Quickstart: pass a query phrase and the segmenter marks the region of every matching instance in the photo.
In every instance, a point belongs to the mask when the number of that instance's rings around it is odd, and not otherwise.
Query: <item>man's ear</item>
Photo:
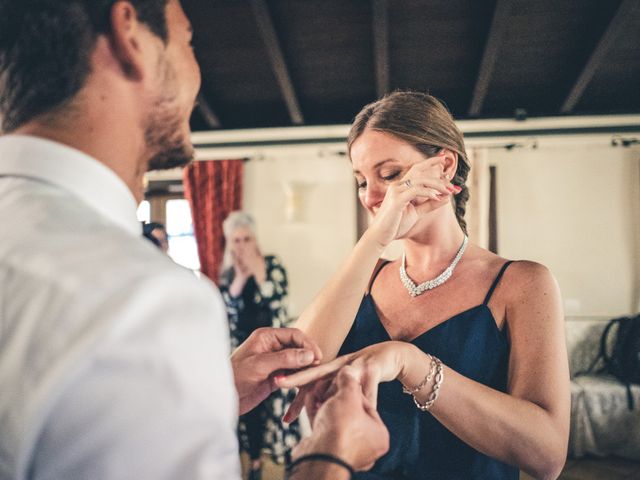
[[[114,56],[120,63],[123,73],[132,80],[140,80],[144,78],[145,71],[144,54],[144,38],[145,30],[138,19],[135,7],[129,1],[116,1],[111,8],[110,17],[111,27],[110,40],[113,50]]]
[[[442,149],[440,154],[444,156],[444,168],[443,172],[447,177],[450,181],[454,178],[457,171],[458,161],[458,155],[456,152],[446,149]]]

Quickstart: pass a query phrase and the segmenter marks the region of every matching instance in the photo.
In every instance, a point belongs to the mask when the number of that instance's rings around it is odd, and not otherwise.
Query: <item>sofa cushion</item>
[[[569,448],[570,455],[577,457],[588,455],[606,456],[613,455],[634,460],[640,460],[640,385],[631,386],[636,405],[635,410],[629,410],[628,406],[626,386],[613,377],[604,375],[585,375],[573,379],[571,383],[571,424]]]

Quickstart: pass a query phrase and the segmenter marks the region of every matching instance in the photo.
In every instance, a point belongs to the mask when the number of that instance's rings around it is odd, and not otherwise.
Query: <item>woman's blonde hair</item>
[[[435,156],[439,150],[445,148],[458,154],[458,163],[456,173],[451,182],[463,189],[455,198],[455,215],[462,229],[466,234],[466,223],[464,217],[469,194],[466,181],[471,167],[466,153],[462,134],[455,124],[454,120],[447,108],[441,101],[429,94],[409,91],[396,91],[364,107],[356,117],[351,127],[348,137],[348,150],[350,155],[352,145],[366,129],[388,133],[407,142],[426,157]]]

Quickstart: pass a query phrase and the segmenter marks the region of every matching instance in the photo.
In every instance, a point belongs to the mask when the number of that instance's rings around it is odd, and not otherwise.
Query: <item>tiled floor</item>
[[[614,458],[609,458],[605,459],[591,459],[569,460],[568,461],[562,474],[559,480],[640,480],[640,462],[635,462]],[[262,480],[283,480],[283,466],[274,465],[270,460],[265,458],[263,462],[264,465],[263,470]],[[520,478],[523,480],[531,480],[533,478],[523,473]],[[246,470],[247,460],[243,457],[243,469]]]

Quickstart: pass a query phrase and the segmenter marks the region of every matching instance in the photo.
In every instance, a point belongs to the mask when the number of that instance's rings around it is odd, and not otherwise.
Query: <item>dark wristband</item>
[[[341,459],[332,455],[320,453],[315,453],[313,454],[303,455],[294,461],[288,466],[286,470],[288,474],[292,472],[297,466],[304,462],[315,461],[322,461],[335,464],[340,466],[348,470],[349,474],[349,478],[352,478],[355,473],[354,469],[347,463]]]

